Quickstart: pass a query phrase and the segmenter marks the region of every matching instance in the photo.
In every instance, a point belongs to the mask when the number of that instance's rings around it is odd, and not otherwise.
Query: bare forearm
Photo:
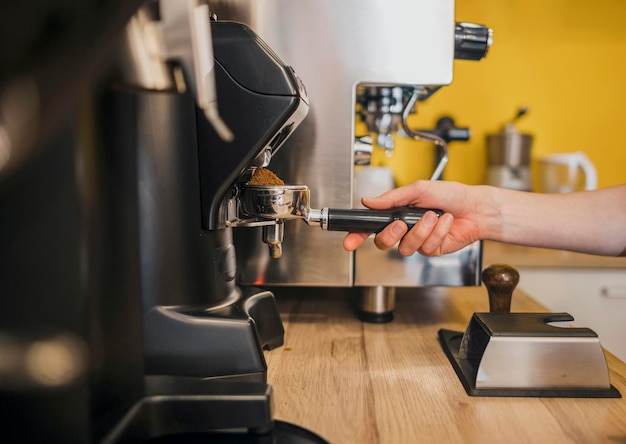
[[[623,255],[626,247],[626,185],[593,191],[558,195],[519,192],[501,189],[492,189],[492,199],[500,209],[499,220],[492,219],[485,224],[484,238],[511,243],[542,247],[563,249],[593,254],[613,256]]]
[[[626,254],[626,185],[587,192],[564,194],[542,194],[509,190],[488,186],[471,186],[453,182],[439,181],[417,181],[412,184],[392,190],[376,198],[362,200],[366,206],[373,209],[386,209],[406,205],[427,208],[439,208],[445,212],[438,219],[434,213],[429,218],[427,213],[411,230],[401,221],[395,221],[375,236],[375,245],[382,250],[387,249],[399,242],[398,251],[403,255],[410,255],[417,251],[428,256],[451,253],[477,240],[482,239],[532,246],[568,250],[600,255],[615,256]],[[368,233],[350,233],[344,241],[344,247],[349,251],[356,249],[366,237]]]

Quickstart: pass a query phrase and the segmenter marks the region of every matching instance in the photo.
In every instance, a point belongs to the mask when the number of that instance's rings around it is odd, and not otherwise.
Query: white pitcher
[[[539,191],[549,193],[562,193],[585,190],[592,190],[597,188],[597,172],[595,167],[589,158],[583,152],[575,152],[573,153],[553,154],[544,156],[540,158],[538,164],[540,176],[541,188]]]

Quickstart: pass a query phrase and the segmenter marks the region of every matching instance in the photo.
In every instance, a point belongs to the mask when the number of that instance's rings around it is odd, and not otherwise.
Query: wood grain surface
[[[516,267],[554,267],[577,268],[626,268],[626,257],[612,257],[591,255],[560,250],[547,249],[507,244],[489,241],[484,241],[483,264],[499,263],[503,262]]]
[[[275,418],[305,427],[333,443],[626,443],[626,399],[486,398],[468,396],[438,343],[437,331],[441,328],[463,331],[474,312],[488,311],[487,293],[483,287],[463,288],[399,289],[396,303],[395,320],[387,324],[369,324],[360,322],[354,315],[355,289],[302,288],[298,289],[278,288],[274,290],[286,331],[285,346],[265,353],[268,364],[268,383],[273,386]],[[626,396],[626,365],[607,352],[611,383]],[[512,304],[512,312],[540,312],[546,310],[516,289]]]

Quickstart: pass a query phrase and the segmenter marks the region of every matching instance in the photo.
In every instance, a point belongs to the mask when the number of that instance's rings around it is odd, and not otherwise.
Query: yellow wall
[[[457,125],[471,127],[472,141],[451,143],[450,159],[444,178],[472,184],[484,183],[486,165],[485,134],[501,131],[502,125],[514,116],[519,106],[529,106],[529,113],[518,122],[518,130],[534,134],[533,158],[547,153],[584,151],[597,167],[599,188],[626,182],[626,50],[626,0],[621,0],[456,0],[456,19],[486,24],[494,30],[494,43],[487,57],[480,62],[455,61],[454,81],[420,106],[418,115],[410,121],[420,128],[433,127],[440,116],[446,114],[455,118]],[[403,143],[393,160],[398,186],[424,176],[423,159]]]

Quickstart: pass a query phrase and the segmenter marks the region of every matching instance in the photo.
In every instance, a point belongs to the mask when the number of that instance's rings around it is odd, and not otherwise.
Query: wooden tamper
[[[509,265],[501,264],[493,264],[483,270],[482,275],[482,280],[486,287],[488,292],[489,302],[489,310],[493,313],[506,313],[510,312],[511,302],[513,292],[519,281],[519,275],[518,271]]]

